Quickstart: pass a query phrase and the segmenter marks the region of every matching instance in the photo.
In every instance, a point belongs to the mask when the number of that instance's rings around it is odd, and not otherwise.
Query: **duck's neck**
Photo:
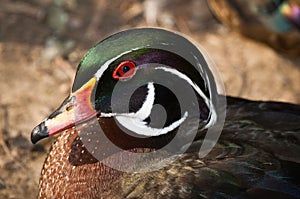
[[[75,129],[71,129],[61,133],[61,134],[53,145],[45,161],[40,182],[40,189],[39,198],[82,198],[88,196],[94,197],[99,196],[99,197],[108,190],[109,190],[115,180],[122,175],[122,172],[111,168],[103,164],[96,159],[87,151],[78,137],[78,133]]]
[[[77,126],[77,130],[74,128],[62,132],[53,145],[45,161],[40,181],[39,198],[86,198],[88,195],[91,198],[102,198],[112,190],[118,190],[120,176],[124,175],[125,173],[115,168],[119,165],[125,166],[123,165],[127,163],[129,165],[128,169],[137,169],[136,165],[140,165],[146,167],[150,166],[143,160],[138,160],[133,165],[130,158],[131,157],[124,157],[124,153],[117,153],[107,158],[112,163],[113,169],[97,159],[89,152],[84,144],[85,143],[83,134],[80,131],[80,138],[78,135],[81,128]],[[134,148],[127,151],[142,153],[153,151],[155,149],[143,148]],[[104,145],[100,143],[97,145],[100,151],[101,151]],[[112,128],[110,133],[114,134],[114,128]],[[100,137],[92,138],[94,142]],[[87,127],[85,126],[85,131]]]

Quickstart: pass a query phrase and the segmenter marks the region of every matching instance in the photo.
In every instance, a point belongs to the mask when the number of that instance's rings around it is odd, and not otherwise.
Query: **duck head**
[[[105,130],[104,135],[124,150],[136,147],[143,147],[160,148],[173,139],[179,127],[192,118],[198,119],[199,128],[208,128],[217,122],[216,102],[217,94],[215,81],[203,56],[193,44],[183,37],[175,33],[160,29],[145,28],[124,31],[109,37],[91,48],[79,64],[71,92],[62,105],[40,124],[33,129],[31,139],[33,144],[46,137],[54,135],[64,130],[77,127],[83,131],[94,125],[89,125],[93,120]]]

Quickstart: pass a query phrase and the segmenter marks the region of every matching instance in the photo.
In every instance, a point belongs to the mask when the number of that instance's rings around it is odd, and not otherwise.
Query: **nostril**
[[[69,111],[73,109],[74,105],[73,104],[69,104],[66,108],[66,111]]]

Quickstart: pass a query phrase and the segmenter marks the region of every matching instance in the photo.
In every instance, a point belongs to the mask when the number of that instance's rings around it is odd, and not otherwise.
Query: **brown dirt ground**
[[[204,47],[216,65],[224,81],[227,94],[257,100],[270,100],[300,103],[300,60],[283,57],[264,45],[248,39],[228,30],[216,22],[210,15],[206,7],[201,7],[204,3],[197,0],[166,0],[158,15],[156,24],[148,17],[149,10],[141,0],[115,1],[77,0],[68,1],[60,0],[48,0],[44,1],[32,0],[20,1],[0,0],[0,126],[0,198],[36,198],[40,171],[48,149],[53,140],[49,139],[41,142],[37,145],[32,145],[30,141],[30,133],[33,127],[42,120],[57,107],[68,94],[77,65],[84,54],[91,46],[111,33],[129,28],[154,25],[182,32],[192,38]],[[75,45],[71,50],[60,55],[51,57],[49,53],[54,52],[45,44],[54,36],[63,39],[71,39]],[[67,23],[57,27],[48,20],[55,1],[61,12],[69,17]]]

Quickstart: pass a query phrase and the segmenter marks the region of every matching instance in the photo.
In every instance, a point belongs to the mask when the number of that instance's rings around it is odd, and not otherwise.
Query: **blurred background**
[[[220,10],[215,2],[211,1],[210,8],[206,0],[67,0],[0,0],[0,198],[36,198],[38,187],[38,181],[43,162],[53,140],[49,139],[33,146],[30,141],[31,130],[57,107],[69,93],[78,63],[87,50],[110,34],[126,29],[136,27],[161,27],[177,31],[189,36],[206,50],[217,67],[224,82],[227,95],[237,96],[253,100],[268,100],[295,103],[300,103],[300,55],[297,50],[291,54],[272,48],[266,41],[262,42],[244,33],[252,32],[269,38],[271,29],[265,34],[262,23],[253,19],[260,16],[250,16],[250,21],[255,23],[260,31],[247,30],[248,18],[244,16],[239,18],[240,11],[236,13],[225,6]],[[295,45],[299,40],[299,30],[295,29],[282,31],[274,30],[276,35],[279,31],[285,41]],[[239,28],[226,23],[226,19],[219,13],[234,14],[229,21],[238,22]],[[285,38],[289,33],[294,36]],[[212,14],[211,9],[215,11],[215,15]]]

